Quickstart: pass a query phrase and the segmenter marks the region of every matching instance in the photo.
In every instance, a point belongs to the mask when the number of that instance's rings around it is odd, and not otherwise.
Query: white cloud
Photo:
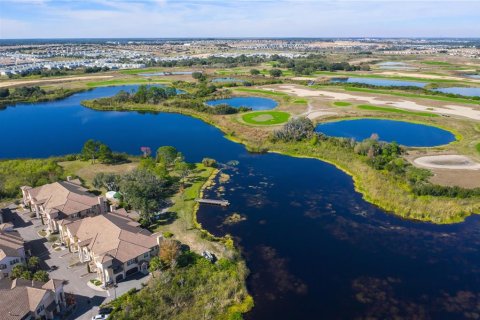
[[[128,1],[90,0],[81,2],[65,0],[22,0],[24,11],[26,3],[42,4],[31,9],[35,14],[27,16],[33,27],[29,32],[24,29],[28,23],[18,19],[7,22],[9,32],[4,32],[9,38],[20,37],[46,37],[219,37],[249,37],[288,36],[311,37],[372,36],[478,36],[480,32],[480,3],[472,1],[426,0],[422,1],[406,0],[373,0],[369,1],[353,0],[250,0],[230,1],[208,0],[135,0]],[[442,5],[438,5],[437,1],[442,1]],[[16,23],[20,29],[14,28]]]

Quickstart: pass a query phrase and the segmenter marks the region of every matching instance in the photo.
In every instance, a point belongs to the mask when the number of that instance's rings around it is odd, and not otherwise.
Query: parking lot
[[[96,273],[88,273],[86,265],[79,263],[77,254],[69,252],[66,248],[57,251],[53,249],[47,239],[40,236],[38,232],[42,230],[43,226],[40,219],[30,218],[30,212],[26,211],[18,210],[13,205],[4,211],[5,220],[14,224],[15,228],[26,241],[26,248],[33,255],[39,257],[42,261],[41,268],[48,270],[55,266],[55,270],[50,270],[50,278],[66,280],[64,288],[65,293],[72,293],[75,297],[76,307],[69,319],[77,319],[86,320],[97,314],[100,305],[109,301],[125,293],[133,288],[141,289],[143,283],[148,281],[150,275],[136,274],[119,283],[116,288],[111,288],[107,291],[100,291],[90,288],[87,284],[90,280],[96,277]]]

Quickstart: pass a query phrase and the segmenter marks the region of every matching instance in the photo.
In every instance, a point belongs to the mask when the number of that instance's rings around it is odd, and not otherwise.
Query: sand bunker
[[[410,100],[391,100],[387,97],[356,95],[355,94],[329,91],[308,89],[292,85],[282,85],[275,89],[266,89],[273,91],[278,91],[296,95],[302,97],[317,97],[322,96],[330,99],[343,101],[354,100],[364,103],[394,107],[402,109],[426,112],[448,115],[453,115],[465,117],[476,120],[480,120],[480,109],[456,105],[446,105],[439,107],[426,106]]]
[[[433,156],[426,156],[417,158],[413,162],[417,165],[423,167],[429,168],[448,169],[471,170],[480,170],[480,164],[463,155],[437,155]]]

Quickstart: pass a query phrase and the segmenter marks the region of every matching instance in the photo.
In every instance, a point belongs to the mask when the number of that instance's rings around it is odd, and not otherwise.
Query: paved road
[[[119,296],[134,288],[140,289],[143,283],[147,282],[150,276],[141,274],[134,275],[119,283],[117,288],[112,288],[107,291],[97,291],[89,287],[87,284],[91,279],[95,278],[96,274],[87,272],[86,264],[74,265],[78,261],[78,257],[76,253],[70,253],[67,249],[56,251],[52,249],[50,243],[44,238],[38,235],[38,231],[42,230],[44,227],[39,219],[31,218],[29,211],[17,211],[16,206],[11,206],[4,211],[5,220],[14,224],[15,228],[25,240],[27,249],[31,251],[31,254],[37,256],[42,259],[42,263],[41,267],[47,270],[56,265],[58,269],[50,272],[50,277],[57,279],[65,279],[66,283],[64,287],[64,292],[74,294],[77,305],[76,309],[69,319],[89,320],[97,313],[100,305],[112,300],[115,296]]]

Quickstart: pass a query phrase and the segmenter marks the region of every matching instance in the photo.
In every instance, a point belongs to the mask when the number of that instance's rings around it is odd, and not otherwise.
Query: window
[[[7,267],[7,265],[5,264],[0,264],[0,270],[6,269]]]
[[[146,258],[150,257],[149,256],[149,253],[145,253],[143,257]]]
[[[10,261],[10,265],[12,265],[16,264],[20,262],[19,259],[14,259]]]
[[[37,310],[37,314],[41,313],[44,309],[45,309],[43,305],[39,306],[39,308]]]
[[[129,266],[135,263],[136,263],[136,259],[132,259],[127,262],[127,266]]]

